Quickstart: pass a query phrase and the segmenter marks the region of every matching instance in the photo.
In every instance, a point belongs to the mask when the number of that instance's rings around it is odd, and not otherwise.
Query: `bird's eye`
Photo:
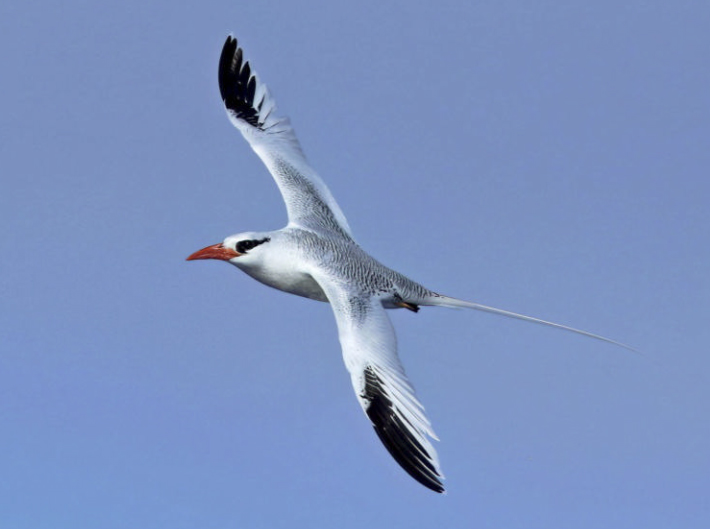
[[[245,240],[243,241],[239,241],[236,246],[236,251],[239,253],[246,253],[257,245],[256,241],[252,240]]]
[[[236,251],[241,254],[247,253],[250,250],[257,246],[271,240],[268,237],[260,240],[247,240],[239,241],[236,245]]]

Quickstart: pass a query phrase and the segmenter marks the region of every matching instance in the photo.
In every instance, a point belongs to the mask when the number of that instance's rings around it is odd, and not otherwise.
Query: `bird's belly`
[[[283,271],[275,272],[264,269],[258,270],[243,270],[248,274],[259,282],[276,289],[296,295],[320,301],[327,302],[328,300],[322,289],[310,274],[296,271]]]

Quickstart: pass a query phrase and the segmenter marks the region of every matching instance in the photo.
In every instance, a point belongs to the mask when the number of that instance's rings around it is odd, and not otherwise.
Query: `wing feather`
[[[429,438],[437,439],[434,432],[398,358],[396,338],[392,325],[381,302],[376,298],[350,294],[332,280],[315,278],[326,294],[335,314],[344,360],[359,402],[381,441],[400,466],[421,484],[437,492],[444,492],[443,478],[437,454]]]
[[[276,105],[266,86],[251,69],[249,62],[245,60],[243,51],[234,37],[229,36],[224,45],[220,59],[218,77],[221,96],[230,120],[242,134],[270,171],[280,190],[286,205],[290,225],[317,231],[328,231],[351,238],[350,228],[344,215],[326,185],[308,163],[289,120],[276,115]]]

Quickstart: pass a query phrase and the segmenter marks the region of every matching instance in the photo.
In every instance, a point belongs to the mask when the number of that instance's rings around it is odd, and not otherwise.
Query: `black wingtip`
[[[249,63],[243,59],[243,52],[235,37],[229,35],[224,44],[219,62],[218,79],[221,97],[227,109],[231,110],[237,117],[256,127],[261,127],[259,120],[259,109],[254,99],[256,90],[256,79],[252,73]]]
[[[231,77],[232,63],[237,47],[237,40],[230,34],[224,43],[219,62],[218,77],[220,92],[223,101],[227,96],[227,88],[229,85],[229,77]]]
[[[441,477],[432,463],[432,457],[415,437],[399,415],[395,412],[392,402],[382,390],[382,382],[373,369],[368,367],[365,371],[365,389],[363,397],[370,402],[365,412],[372,423],[376,433],[395,461],[413,478],[421,484],[433,491],[440,493],[446,492],[442,484]]]

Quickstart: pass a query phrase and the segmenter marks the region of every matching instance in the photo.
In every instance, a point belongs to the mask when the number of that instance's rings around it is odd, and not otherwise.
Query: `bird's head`
[[[235,265],[246,264],[246,262],[258,257],[263,248],[272,240],[267,234],[251,232],[247,232],[227,237],[223,242],[206,247],[190,255],[186,260],[213,259],[227,261]]]

